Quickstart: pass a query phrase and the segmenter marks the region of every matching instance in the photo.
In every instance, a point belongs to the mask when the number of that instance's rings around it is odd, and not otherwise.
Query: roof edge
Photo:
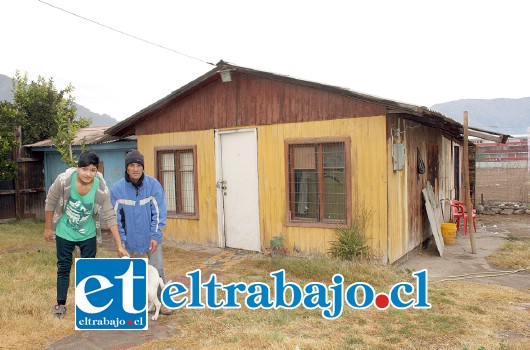
[[[236,65],[220,59],[214,68],[178,89],[136,113],[119,123],[107,129],[104,133],[115,137],[124,137],[134,135],[132,128],[135,124],[142,120],[146,115],[158,112],[169,105],[173,100],[193,90],[193,88],[213,77],[222,71],[229,70],[235,70],[250,74],[287,82],[318,88],[327,89],[336,93],[363,100],[368,102],[380,104],[385,106],[389,114],[406,114],[420,119],[428,117],[439,119],[442,124],[450,127],[451,133],[463,135],[463,125],[441,113],[430,109],[428,107],[409,104],[358,92],[342,87],[297,78],[289,76]],[[502,134],[491,131],[470,127],[470,135],[502,143],[506,142],[510,135]]]

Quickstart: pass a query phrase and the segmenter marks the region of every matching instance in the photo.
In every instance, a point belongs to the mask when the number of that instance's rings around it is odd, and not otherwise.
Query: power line
[[[82,19],[98,25],[111,30],[127,36],[143,42],[172,52],[192,59],[197,60],[203,63],[210,65],[215,66],[215,64],[211,63],[190,55],[186,54],[156,43],[147,40],[111,27],[107,25],[100,23],[96,21],[77,14],[54,5],[41,0],[37,0],[40,2],[56,9],[67,13]]]

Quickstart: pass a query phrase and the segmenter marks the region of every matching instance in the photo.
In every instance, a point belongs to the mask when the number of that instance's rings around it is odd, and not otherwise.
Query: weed
[[[359,345],[364,344],[363,338],[350,335],[348,335],[344,341],[340,349],[353,349],[357,347],[354,345]]]
[[[338,227],[335,231],[336,239],[330,242],[330,247],[328,251],[332,257],[349,261],[366,258],[369,258],[371,254],[371,249],[368,243],[368,239],[365,234],[367,225],[373,215],[373,211],[367,209],[362,205],[360,205],[352,217],[352,222],[350,226],[346,228]]]
[[[466,307],[469,312],[477,314],[484,315],[486,314],[486,312],[482,307],[475,305],[470,305]]]
[[[271,249],[275,249],[282,248],[284,243],[284,236],[282,235],[277,235],[279,236],[274,236],[270,241],[270,247]]]
[[[273,256],[277,256],[281,257],[286,255],[286,249],[284,246],[284,236],[280,234],[281,235],[274,236],[270,241],[271,255]]]

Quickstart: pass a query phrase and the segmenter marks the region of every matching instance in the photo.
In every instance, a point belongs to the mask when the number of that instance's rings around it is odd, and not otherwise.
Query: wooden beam
[[[476,242],[475,239],[475,233],[473,228],[473,224],[471,200],[470,189],[469,168],[469,164],[468,123],[468,112],[464,110],[464,133],[463,156],[463,166],[464,174],[463,178],[464,186],[464,193],[468,218],[468,226],[467,230],[469,234],[471,246],[472,254],[477,254]]]
[[[502,143],[503,139],[504,138],[500,135],[497,136],[488,134],[481,132],[472,130],[468,130],[468,134],[471,136],[477,137],[483,139],[496,142],[498,143]]]
[[[17,175],[14,180],[15,182],[15,212],[17,220],[23,219],[22,210],[21,198],[20,193],[20,180],[19,176],[21,173],[20,167],[17,165]],[[17,145],[13,150],[13,158],[16,163],[21,156],[21,146],[22,134],[21,136],[22,130],[20,125],[15,130],[15,141]]]

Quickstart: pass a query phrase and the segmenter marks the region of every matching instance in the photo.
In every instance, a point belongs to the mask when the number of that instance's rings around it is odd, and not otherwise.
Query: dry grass
[[[173,315],[161,317],[157,322],[167,323],[175,327],[175,336],[167,339],[159,339],[134,349],[380,349],[516,349],[530,349],[530,311],[514,307],[520,303],[530,303],[530,293],[510,288],[469,282],[448,282],[429,285],[429,301],[434,306],[429,310],[394,310],[378,311],[374,308],[361,311],[345,309],[341,317],[333,321],[325,320],[318,310],[264,310],[252,311],[245,308],[238,310],[177,310]],[[0,301],[4,307],[0,313],[0,348],[42,348],[67,335],[74,334],[73,294],[71,289],[68,305],[69,312],[65,320],[57,320],[49,313],[55,298],[55,247],[51,244],[45,244],[42,238],[42,222],[26,222],[1,225],[2,237],[0,244]],[[218,276],[221,282],[271,282],[270,272],[282,268],[286,270],[286,279],[302,285],[316,280],[329,285],[334,273],[343,273],[347,284],[360,281],[371,283],[377,290],[387,290],[388,286],[405,279],[411,280],[410,274],[391,268],[363,264],[345,263],[327,259],[305,259],[295,258],[275,259],[259,256],[244,261]],[[168,246],[164,249],[166,273],[169,277],[180,276],[199,267],[211,254],[187,252]],[[100,251],[99,256],[113,256],[114,252],[108,253]],[[21,282],[13,284],[14,277]]]
[[[503,244],[500,249],[490,256],[486,258],[490,263],[501,268],[512,269],[521,269],[530,267],[530,241],[526,240],[515,240]]]

